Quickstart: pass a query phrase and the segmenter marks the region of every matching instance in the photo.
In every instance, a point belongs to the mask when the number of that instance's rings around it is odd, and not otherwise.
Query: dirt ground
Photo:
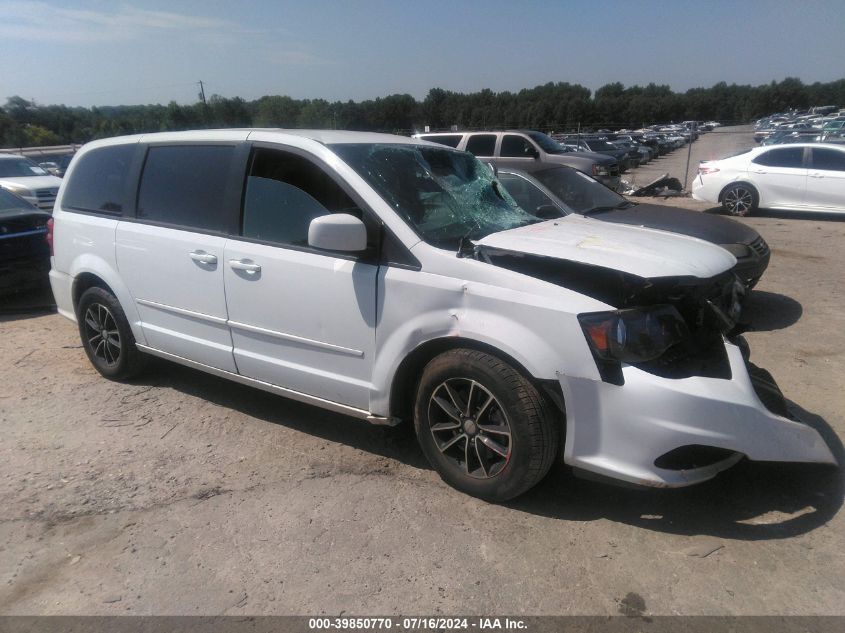
[[[743,463],[709,483],[675,491],[626,489],[578,479],[561,465],[537,488],[509,505],[490,505],[449,489],[427,465],[407,428],[378,428],[167,363],[157,361],[143,378],[125,385],[100,378],[85,359],[74,324],[52,313],[0,315],[0,613],[7,614],[630,614],[845,614],[845,531],[842,471],[811,466]],[[772,371],[796,412],[821,429],[841,463],[845,433],[845,331],[845,222],[828,216],[767,213],[745,221],[759,230],[773,247],[772,263],[750,302],[752,360]],[[751,140],[747,130],[741,134],[705,135],[694,151],[715,154]],[[650,168],[681,174],[686,157],[681,150]],[[713,212],[695,201],[667,202]]]

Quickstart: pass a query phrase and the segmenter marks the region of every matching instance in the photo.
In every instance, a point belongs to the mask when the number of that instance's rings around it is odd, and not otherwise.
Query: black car
[[[559,166],[527,171],[508,169],[498,169],[498,180],[523,209],[545,220],[578,212],[604,221],[663,230],[698,238],[719,245],[733,254],[738,261],[734,271],[749,290],[754,287],[767,268],[770,257],[769,247],[756,230],[736,220],[673,207],[633,203],[590,177],[567,167]]]
[[[50,257],[50,250],[45,238],[47,231],[47,222],[52,218],[49,213],[38,209],[25,200],[7,190],[0,188],[0,296],[45,286],[49,283]]]

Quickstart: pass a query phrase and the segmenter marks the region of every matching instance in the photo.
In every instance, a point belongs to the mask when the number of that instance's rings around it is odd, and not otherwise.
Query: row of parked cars
[[[755,230],[726,218],[632,203],[616,193],[609,158],[582,157],[544,134],[528,130],[454,133],[434,139],[336,131],[208,130],[114,138],[86,144],[71,164],[46,229],[52,264],[49,276],[59,312],[77,324],[84,351],[97,371],[111,379],[130,379],[153,355],[228,379],[379,424],[412,423],[426,458],[447,483],[464,492],[498,502],[528,491],[559,458],[579,471],[643,485],[682,486],[708,479],[742,459],[836,463],[818,432],[792,419],[772,377],[749,362],[750,349],[740,333],[743,296],[765,270],[769,248]],[[566,160],[574,156],[588,161],[572,167]]]
[[[823,106],[804,111],[792,111],[784,113],[777,113],[760,119],[755,122],[754,140],[764,145],[797,143],[804,142],[845,142],[845,108],[841,109],[831,106]]]

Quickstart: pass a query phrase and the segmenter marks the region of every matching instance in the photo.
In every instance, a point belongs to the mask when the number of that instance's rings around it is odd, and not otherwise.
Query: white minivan
[[[49,237],[54,247],[50,279],[60,313],[77,322],[87,357],[104,377],[124,379],[140,371],[148,354],[382,425],[412,420],[423,452],[446,482],[470,494],[497,501],[515,497],[538,482],[558,457],[578,470],[645,485],[681,486],[705,480],[743,459],[836,463],[817,431],[790,416],[772,377],[748,363],[748,345],[734,333],[741,286],[730,271],[735,257],[711,243],[667,232],[607,223],[577,215],[543,221],[523,211],[498,183],[493,172],[470,154],[420,140],[371,133],[293,130],[220,130],[154,134],[108,139],[87,144],[74,158],[60,190]]]

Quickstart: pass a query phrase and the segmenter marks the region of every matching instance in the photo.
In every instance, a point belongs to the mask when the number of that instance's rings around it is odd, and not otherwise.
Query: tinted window
[[[522,157],[520,158],[532,157],[533,146],[527,140],[520,136],[514,135],[505,135],[502,140],[501,153],[501,157]]]
[[[245,191],[242,233],[244,237],[294,245],[307,246],[309,224],[314,218],[333,213],[350,213],[362,219],[362,212],[338,184],[320,168],[309,161],[297,155],[275,150],[257,149],[253,155]]]
[[[845,153],[831,149],[817,148],[812,148],[812,168],[822,170],[841,171],[845,171]]]
[[[793,147],[789,148],[779,148],[764,153],[755,158],[752,162],[763,165],[770,166],[794,168],[799,168],[803,167],[803,148],[799,147]]]
[[[89,151],[79,158],[63,195],[62,204],[64,208],[115,214],[121,214],[126,204],[127,177],[133,156],[137,146],[133,144],[104,147]]]
[[[471,135],[466,146],[466,151],[467,151],[477,156],[494,156],[495,151],[496,135],[485,134]]]
[[[15,209],[34,209],[33,205],[15,195],[0,187],[0,210]]]
[[[420,137],[423,140],[437,143],[451,147],[457,148],[462,138],[462,135],[458,134],[456,135],[424,135]]]
[[[504,173],[500,173],[498,179],[505,187],[507,191],[515,200],[522,209],[534,215],[540,207],[548,205],[556,206],[551,198],[550,198],[532,183],[521,177]]]
[[[224,233],[232,230],[232,216],[228,211],[224,201],[227,182],[235,149],[231,146],[178,146],[150,147],[141,180],[138,202],[138,218],[186,227]]]

